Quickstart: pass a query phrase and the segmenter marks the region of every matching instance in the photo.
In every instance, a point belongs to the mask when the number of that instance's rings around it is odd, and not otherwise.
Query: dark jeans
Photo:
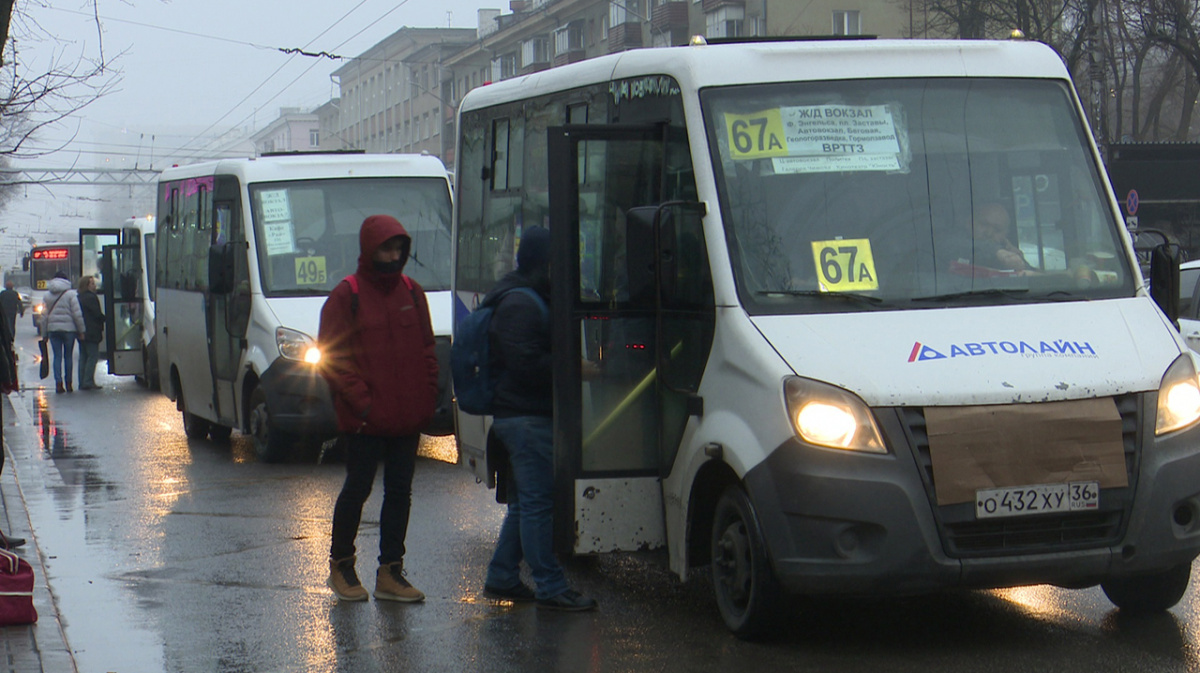
[[[354,434],[346,436],[346,478],[334,508],[330,555],[333,560],[356,555],[355,540],[361,520],[363,506],[371,492],[379,461],[384,463],[383,481],[384,493],[380,519],[380,565],[402,561],[405,553],[405,542],[411,507],[411,488],[419,439],[419,434],[397,437],[379,437]]]
[[[56,383],[63,383],[65,378],[66,385],[72,385],[73,354],[76,337],[75,333],[63,331],[53,331],[48,334],[52,353],[52,364],[54,376]]]
[[[81,389],[89,388],[95,386],[94,375],[98,361],[100,342],[80,341],[80,348],[79,381]]]
[[[510,479],[507,495],[507,513],[502,525],[494,553],[487,570],[485,585],[503,589],[515,587],[520,580],[520,563],[523,558],[530,568],[538,599],[552,598],[571,588],[553,552],[553,464],[552,419],[548,417],[527,416],[494,419],[492,429],[508,450],[510,466]]]

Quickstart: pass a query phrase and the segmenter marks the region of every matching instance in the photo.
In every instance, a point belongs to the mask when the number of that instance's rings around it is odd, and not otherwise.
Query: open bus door
[[[662,195],[671,193],[666,165],[669,140],[666,126],[569,125],[549,129],[549,208],[553,258],[551,311],[554,349],[555,542],[557,550],[576,554],[653,549],[667,544],[662,478],[671,470],[688,417],[702,413],[702,403],[694,394],[705,355],[682,362],[697,343],[706,355],[711,338],[712,313],[679,311],[668,285],[675,286],[677,242],[688,239],[701,247],[688,249],[691,260],[704,251],[698,204],[662,204]],[[711,305],[711,280],[707,275],[693,284]],[[599,364],[599,374],[583,377],[583,361]]]
[[[102,348],[108,363],[108,374],[144,376],[143,342],[144,298],[142,294],[141,280],[142,274],[140,248],[138,244],[106,245],[102,248],[100,269],[109,286],[103,296],[105,316],[105,344]]]

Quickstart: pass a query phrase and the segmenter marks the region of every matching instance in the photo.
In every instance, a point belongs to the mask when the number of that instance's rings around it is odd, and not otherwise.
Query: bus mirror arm
[[[230,294],[234,288],[234,246],[228,243],[220,243],[210,246],[210,262],[208,271],[209,291],[213,294]]]
[[[1181,252],[1179,244],[1163,243],[1153,248],[1150,253],[1150,293],[1152,298],[1172,324],[1178,329],[1178,324],[1180,293],[1180,262]]]

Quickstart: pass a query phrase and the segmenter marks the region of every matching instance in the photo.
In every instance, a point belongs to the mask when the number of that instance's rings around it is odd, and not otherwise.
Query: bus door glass
[[[109,373],[115,375],[144,375],[142,357],[144,308],[141,279],[142,275],[139,244],[106,245],[101,248],[98,270],[110,281],[108,290],[104,295],[105,325],[106,354]]]
[[[232,279],[231,290],[223,293],[209,292],[208,319],[210,342],[210,351],[218,412],[222,424],[232,427],[237,426],[237,399],[235,388],[250,312],[250,296],[246,241],[240,223],[237,194],[238,186],[237,179],[218,175],[214,185],[215,201],[209,201],[208,245],[214,250],[224,250],[226,254],[214,256],[209,262],[213,264],[227,263],[230,267],[227,271]]]
[[[121,230],[116,228],[80,228],[79,233],[80,254],[79,259],[79,267],[71,270],[73,280],[88,275],[97,277],[97,293],[104,296],[108,291],[109,280],[104,273],[104,268],[101,260],[104,247],[122,244]]]
[[[571,125],[549,129],[549,198],[552,241],[552,314],[554,353],[556,511],[574,516],[555,516],[556,542],[560,550],[582,553],[655,548],[665,543],[662,505],[660,440],[662,412],[656,374],[656,307],[653,289],[629,286],[625,213],[635,206],[657,204],[663,189],[664,131],[662,126],[631,127]]]

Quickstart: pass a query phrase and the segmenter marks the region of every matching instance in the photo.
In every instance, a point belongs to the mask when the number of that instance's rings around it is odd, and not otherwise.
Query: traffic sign
[[[1127,195],[1125,203],[1127,211],[1127,214],[1131,216],[1136,215],[1139,205],[1139,199],[1137,191],[1132,188]]]

